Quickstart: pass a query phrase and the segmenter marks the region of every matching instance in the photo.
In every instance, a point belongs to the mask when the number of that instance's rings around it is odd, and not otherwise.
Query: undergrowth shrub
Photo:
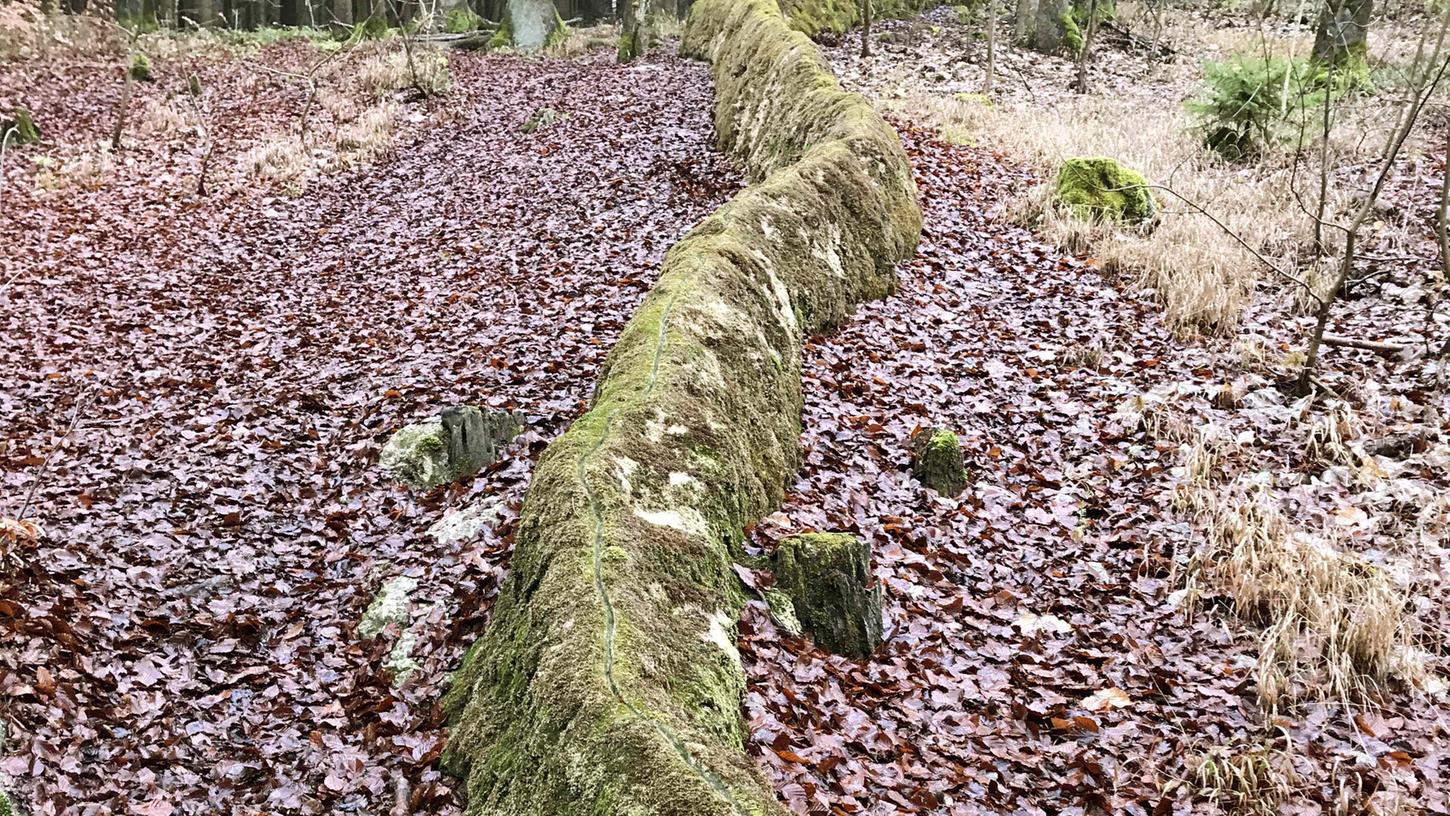
[[[1204,95],[1187,103],[1188,110],[1195,115],[1205,145],[1225,160],[1236,162],[1259,158],[1285,136],[1293,123],[1304,121],[1301,117],[1308,111],[1322,105],[1327,76],[1324,70],[1303,59],[1267,58],[1236,54],[1223,62],[1209,62],[1204,65]]]

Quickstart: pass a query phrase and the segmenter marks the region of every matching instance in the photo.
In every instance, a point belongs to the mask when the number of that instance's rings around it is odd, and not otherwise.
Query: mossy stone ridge
[[[469,813],[496,816],[776,816],[785,812],[744,748],[739,710],[744,681],[733,632],[744,598],[731,567],[746,526],[777,507],[800,460],[802,341],[841,322],[857,304],[895,289],[894,265],[914,252],[921,220],[907,159],[896,134],[859,96],[842,91],[807,37],[789,27],[772,0],[696,0],[685,30],[685,52],[710,60],[717,87],[716,124],[722,147],[741,162],[756,183],[711,215],[668,252],[658,282],[626,327],[602,369],[591,408],[541,454],[521,511],[511,569],[485,634],[468,653],[445,700],[454,722],[443,767],[461,776]]]
[[[790,25],[813,39],[825,34],[841,34],[861,22],[861,0],[784,0],[780,5],[789,20]],[[873,15],[876,20],[910,17],[941,4],[941,0],[873,0]]]
[[[956,496],[965,488],[968,482],[964,459],[958,438],[950,429],[936,428],[918,434],[913,442],[912,470],[915,477],[922,484],[945,496]]]
[[[882,591],[879,585],[868,589],[871,578],[869,567],[870,554],[869,543],[850,534],[838,533],[812,533],[786,539],[780,543],[776,556],[775,576],[777,588],[790,597],[796,616],[821,648],[857,659],[868,658],[882,640]]]
[[[1059,170],[1056,187],[1056,196],[1080,218],[1094,220],[1109,220],[1127,224],[1138,224],[1151,218],[1157,213],[1157,205],[1144,177],[1139,173],[1124,166],[1114,159],[1105,157],[1080,158],[1068,158]]]

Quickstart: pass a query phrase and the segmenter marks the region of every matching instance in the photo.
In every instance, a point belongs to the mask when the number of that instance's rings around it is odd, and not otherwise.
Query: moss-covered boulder
[[[773,0],[695,0],[684,35],[684,53],[709,60],[717,89],[715,124],[721,147],[740,161],[755,183],[707,218],[667,253],[658,281],[624,330],[602,369],[591,408],[541,454],[520,514],[511,568],[487,631],[454,676],[445,704],[454,717],[444,766],[461,776],[469,813],[550,816],[574,813],[712,816],[777,816],[785,811],[742,746],[745,737],[739,713],[745,678],[735,647],[735,625],[745,600],[732,567],[747,526],[778,506],[800,459],[802,343],[805,337],[837,325],[859,302],[883,296],[895,287],[895,265],[913,254],[922,222],[909,166],[898,136],[859,96],[842,91],[811,41],[787,26]]]
[[[786,539],[780,543],[776,556],[775,575],[777,588],[789,596],[796,617],[821,648],[851,657],[863,659],[869,657],[882,640],[882,591],[879,585],[871,587],[869,543],[852,535],[839,533],[812,533]]]
[[[861,22],[861,0],[782,0],[780,7],[787,17],[792,27],[812,38],[830,34],[842,34]],[[941,4],[943,0],[873,0],[873,15],[876,20],[910,17]]]
[[[17,108],[12,113],[0,118],[0,139],[10,146],[34,144],[39,142],[41,136],[39,128],[35,124],[29,110],[24,108]]]
[[[1137,224],[1152,218],[1157,212],[1157,205],[1144,177],[1139,173],[1124,166],[1111,157],[1068,158],[1059,170],[1055,193],[1057,199],[1079,217],[1088,220],[1107,220],[1125,224]]]
[[[958,438],[950,429],[935,428],[918,433],[913,441],[912,470],[915,477],[920,483],[945,496],[952,496],[961,492],[967,485],[968,479],[963,455]]]

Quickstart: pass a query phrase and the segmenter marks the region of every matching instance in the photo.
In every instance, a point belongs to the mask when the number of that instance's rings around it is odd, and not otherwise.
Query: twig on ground
[[[81,411],[89,401],[88,397],[78,398],[73,408],[68,426],[59,439],[57,439],[34,475],[34,479],[23,503],[15,519],[18,522],[23,521],[47,469],[53,458],[65,441],[76,428],[80,420]]]

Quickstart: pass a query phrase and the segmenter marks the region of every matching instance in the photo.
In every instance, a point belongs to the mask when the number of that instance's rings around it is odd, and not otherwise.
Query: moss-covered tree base
[[[716,123],[723,147],[738,158],[757,182],[705,220],[667,254],[659,281],[626,328],[603,369],[592,408],[542,454],[522,508],[511,571],[484,637],[471,649],[445,701],[455,720],[444,766],[463,777],[469,813],[507,815],[743,816],[784,813],[743,748],[739,710],[743,681],[733,630],[743,599],[731,566],[746,526],[777,506],[799,461],[801,345],[804,337],[839,323],[857,303],[892,291],[895,264],[913,252],[921,224],[909,167],[897,136],[859,96],[842,92],[809,39],[788,27],[772,0],[697,0],[685,31],[685,52],[711,61],[718,92]]]

